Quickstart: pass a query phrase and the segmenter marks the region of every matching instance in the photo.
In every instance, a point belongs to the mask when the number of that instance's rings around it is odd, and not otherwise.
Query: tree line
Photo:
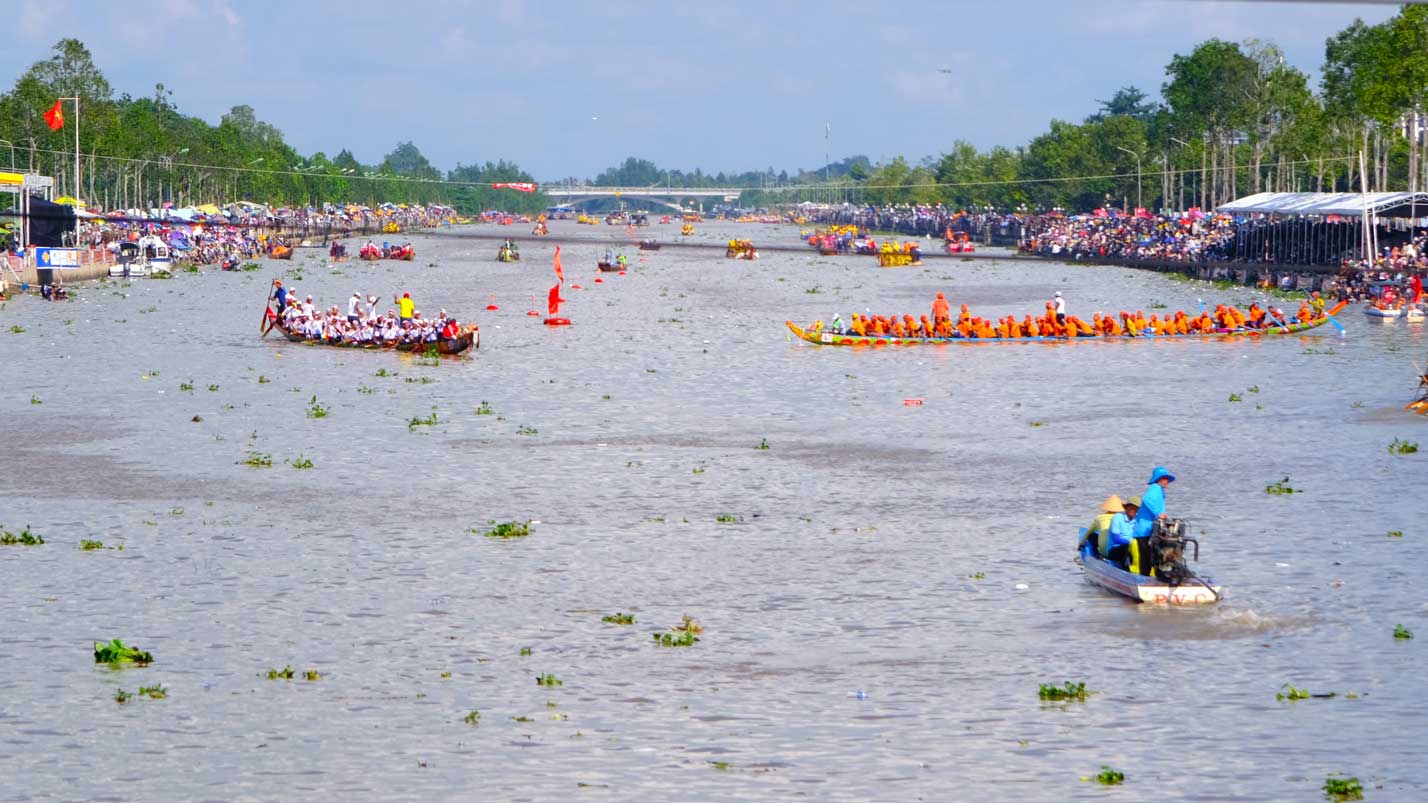
[[[346,148],[329,157],[324,151],[305,156],[285,142],[279,129],[259,119],[250,105],[234,106],[216,125],[179,112],[168,89],[158,83],[152,97],[116,96],[82,41],[70,38],[56,44],[50,57],[32,64],[0,98],[0,164],[14,169],[54,176],[60,191],[103,209],[156,207],[165,202],[184,206],[245,200],[276,205],[314,205],[348,202],[443,203],[469,214],[494,207],[517,212],[539,211],[549,203],[543,195],[491,189],[491,182],[533,182],[532,176],[506,160],[460,165],[444,174],[432,165],[412,142],[399,143],[379,164],[363,164]],[[80,187],[75,184],[72,105],[64,102],[65,125],[53,132],[43,117],[59,97],[80,97]],[[469,186],[438,182],[467,182]]]
[[[957,139],[946,153],[913,163],[903,156],[875,166],[860,156],[771,182],[769,172],[720,176],[714,183],[748,188],[740,202],[751,207],[803,200],[880,204],[941,203],[962,209],[1088,210],[1109,205],[1176,209],[1211,208],[1240,196],[1260,191],[1416,191],[1428,186],[1428,158],[1422,143],[1428,92],[1428,5],[1406,5],[1391,19],[1372,26],[1358,20],[1326,41],[1322,76],[1317,92],[1303,72],[1287,64],[1278,45],[1257,38],[1238,43],[1211,39],[1169,60],[1158,99],[1133,86],[1123,87],[1082,122],[1051,120],[1049,129],[1023,146],[982,149]],[[662,171],[650,163],[632,158],[600,175],[595,183],[640,184],[674,183],[697,187],[704,176]],[[1366,170],[1359,169],[1359,152],[1365,153]]]

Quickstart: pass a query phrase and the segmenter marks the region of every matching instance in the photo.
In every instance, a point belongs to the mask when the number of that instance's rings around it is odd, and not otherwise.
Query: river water
[[[560,222],[514,266],[494,263],[495,243],[450,233],[415,236],[416,262],[329,265],[319,249],[250,273],[210,273],[82,288],[72,304],[13,301],[0,313],[7,390],[0,396],[8,477],[0,519],[13,532],[28,523],[46,545],[0,547],[6,613],[0,677],[0,740],[8,756],[0,800],[547,799],[636,800],[1312,800],[1330,774],[1357,775],[1373,801],[1428,798],[1424,650],[1428,645],[1428,454],[1390,455],[1393,439],[1428,442],[1428,418],[1405,413],[1428,342],[1421,326],[1371,324],[1346,311],[1347,338],[1330,328],[1258,341],[991,344],[873,350],[817,347],[788,338],[783,324],[860,311],[924,313],[937,290],[983,314],[1033,313],[1058,289],[1075,312],[1255,298],[1145,272],[1044,263],[937,259],[920,269],[879,270],[871,259],[768,252],[757,263],[726,261],[717,250],[631,251],[631,271],[594,283],[599,245],[574,241],[618,232]],[[1224,603],[1197,611],[1140,607],[1084,584],[1071,544],[1107,494],[1136,495],[1156,463],[1177,473],[1168,504],[1202,538],[1202,568],[1228,588]],[[409,289],[427,315],[441,305],[483,329],[479,353],[429,366],[410,356],[304,347],[257,335],[269,279],[300,267],[299,291],[327,303]],[[554,243],[564,240],[568,329],[541,326]],[[114,671],[92,663],[91,642],[114,637],[154,653],[152,666]],[[794,228],[704,224],[696,239],[797,243]],[[693,648],[661,648],[651,639],[690,614],[706,629]],[[1086,703],[1042,704],[1037,685],[1071,680],[1096,692]],[[525,539],[484,538],[487,521],[536,520]],[[167,699],[114,702],[115,689],[166,685]],[[1118,789],[1085,782],[1105,764],[1128,776]],[[1336,698],[1276,702],[1284,683]],[[1264,486],[1284,478],[1302,494],[1267,495]],[[630,627],[600,621],[617,610],[638,617]],[[299,672],[290,682],[263,676],[288,664]],[[250,451],[271,456],[271,468],[243,464]],[[81,552],[81,538],[124,548]],[[644,234],[678,240],[673,226]],[[1396,623],[1420,637],[1394,640]]]

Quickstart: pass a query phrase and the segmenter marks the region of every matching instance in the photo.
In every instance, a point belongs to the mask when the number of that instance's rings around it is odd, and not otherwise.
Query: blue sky
[[[860,152],[874,159],[939,155],[958,137],[980,146],[1023,144],[1057,118],[1079,120],[1126,83],[1157,95],[1169,58],[1208,38],[1273,40],[1294,64],[1316,76],[1326,38],[1359,16],[1375,23],[1396,13],[1391,5],[1269,2],[1081,2],[966,3],[727,0],[711,3],[420,0],[413,3],[315,0],[130,0],[121,4],[66,0],[20,0],[7,17],[18,22],[0,56],[0,72],[7,84],[66,35],[83,39],[117,92],[148,96],[158,81],[169,87],[180,110],[215,121],[232,105],[248,103],[304,154],[350,148],[361,161],[375,162],[399,141],[412,139],[438,168],[506,157],[544,180],[590,176],[632,154],[668,167],[717,171],[812,168],[824,162],[824,123],[831,123],[832,158]]]

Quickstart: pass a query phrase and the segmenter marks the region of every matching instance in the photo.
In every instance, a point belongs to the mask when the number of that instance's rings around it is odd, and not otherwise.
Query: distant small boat
[[[1370,305],[1365,307],[1363,311],[1365,315],[1371,318],[1385,319],[1386,320],[1399,318],[1402,314],[1402,310],[1393,308],[1385,309]]]

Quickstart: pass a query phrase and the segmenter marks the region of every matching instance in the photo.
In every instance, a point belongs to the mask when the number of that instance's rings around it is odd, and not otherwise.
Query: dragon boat
[[[1312,330],[1323,325],[1346,306],[1348,302],[1340,302],[1324,314],[1308,321],[1259,329],[1216,329],[1212,331],[1170,335],[1086,335],[1074,337],[1043,336],[1008,338],[995,337],[989,338],[965,337],[958,334],[948,337],[935,337],[858,334],[848,330],[835,332],[822,330],[817,323],[806,330],[789,320],[786,324],[793,334],[805,341],[819,345],[854,346],[911,345],[956,343],[1029,342],[1058,343],[1076,340],[1102,341],[1107,340],[1174,340],[1292,334]]]
[[[314,340],[290,331],[282,326],[279,319],[273,319],[272,328],[280,333],[289,341],[306,345],[378,351],[425,352],[434,346],[440,355],[457,355],[474,348],[479,348],[479,330],[473,325],[464,326],[456,338],[443,338],[433,342],[411,343],[352,343],[328,340]]]

